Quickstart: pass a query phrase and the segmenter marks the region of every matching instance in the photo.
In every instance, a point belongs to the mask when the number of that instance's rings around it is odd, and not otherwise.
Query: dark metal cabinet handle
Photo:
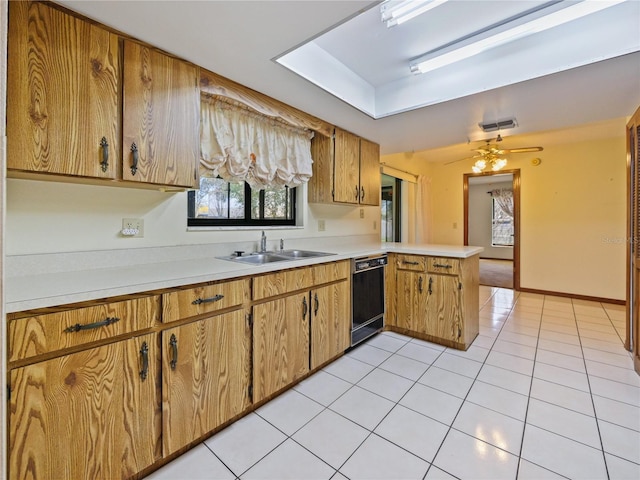
[[[357,185],[355,187],[355,199],[358,200],[359,196],[359,189]]]
[[[430,276],[428,284],[428,292],[430,296],[433,292],[432,287],[433,280]]]
[[[418,287],[419,293],[423,293],[423,277],[420,276],[418,282]]]
[[[198,305],[204,303],[209,303],[218,301],[224,298],[224,295],[220,294],[216,295],[212,297],[208,298],[201,299],[203,298],[198,298],[191,303],[194,305]]]
[[[109,145],[107,141],[106,137],[102,137],[100,144],[102,148],[102,160],[100,163],[102,172],[106,172],[108,168],[109,164],[108,159],[109,161],[109,151],[108,149]]]
[[[448,265],[435,263],[432,265],[436,268],[440,268],[451,269],[452,267],[452,265]]]
[[[83,325],[78,323],[78,324],[70,326],[64,329],[64,332],[71,333],[80,332],[78,331],[93,329],[108,326],[119,321],[120,319],[116,317],[109,317],[104,320],[88,324]]]
[[[413,261],[409,261],[403,260],[402,263],[408,265],[419,265],[419,262]]]
[[[319,308],[319,301],[317,293],[315,293],[314,296],[314,315],[318,316],[317,315]]]
[[[139,157],[138,148],[135,142],[131,145],[132,158],[131,172],[132,176],[136,174],[138,167],[138,163]]]
[[[177,365],[178,359],[178,343],[175,334],[172,334],[170,338],[171,357],[170,364],[172,370],[175,370]]]
[[[303,320],[306,319],[306,316],[308,312],[308,307],[306,299],[306,297],[303,297],[303,314],[302,316]]]
[[[149,364],[148,346],[147,342],[143,342],[140,352],[141,358],[142,368],[139,373],[142,381],[146,380],[147,376],[148,376]]]
[[[365,196],[365,192],[363,187],[361,187],[360,192],[361,190],[360,200],[363,201],[364,201]]]

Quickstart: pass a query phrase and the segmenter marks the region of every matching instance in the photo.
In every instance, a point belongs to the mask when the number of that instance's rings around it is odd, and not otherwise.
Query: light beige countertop
[[[4,285],[5,293],[5,311],[9,313],[144,292],[258,274],[280,270],[348,259],[389,252],[405,253],[459,258],[466,258],[481,253],[482,247],[446,245],[393,243],[369,243],[365,244],[328,246],[324,248],[305,249],[330,252],[334,255],[272,263],[263,265],[252,265],[210,257],[187,258],[107,267],[102,263],[97,269],[89,266],[69,271],[46,272],[41,269],[35,273],[22,271],[15,275],[7,275]]]

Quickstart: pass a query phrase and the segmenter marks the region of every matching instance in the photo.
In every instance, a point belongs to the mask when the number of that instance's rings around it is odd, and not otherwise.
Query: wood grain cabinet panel
[[[162,373],[163,449],[164,455],[169,455],[211,431],[228,420],[244,411],[250,404],[249,392],[251,364],[251,337],[246,315],[242,309],[233,312],[220,315],[162,331]]]
[[[381,184],[380,161],[380,145],[364,139],[360,139],[360,158],[359,173],[360,195],[359,204],[364,205],[379,206],[381,201]]]
[[[241,280],[226,281],[210,285],[206,285],[180,290],[175,290],[162,295],[162,321],[165,323],[213,312],[241,305],[248,300],[250,279],[239,279]]]
[[[53,313],[49,313],[22,318],[11,319],[8,324],[9,342],[8,362],[21,361],[60,350],[111,338],[120,335],[134,332],[154,326],[160,320],[160,303],[159,296],[149,296],[118,302],[111,302],[99,305],[81,308],[74,308]]]
[[[318,134],[312,139],[311,146],[314,174],[308,185],[308,199],[310,203],[335,203],[357,205],[368,205],[379,206],[381,193],[380,160],[380,146],[348,132],[335,127],[333,139]]]
[[[198,84],[198,67],[130,40],[124,40],[123,125],[123,138],[122,147],[123,169],[122,176],[124,180],[182,187],[198,188],[197,168],[199,156],[200,133],[199,128],[200,96]]]
[[[314,271],[312,267],[303,267],[254,277],[253,278],[252,296],[253,300],[259,300],[304,289],[310,288],[313,284],[314,278],[313,279]]]
[[[345,281],[314,289],[311,293],[311,304],[312,308],[311,317],[311,369],[316,368],[345,351],[350,345],[351,322],[350,317],[350,290],[348,281]]]
[[[81,20],[39,2],[10,2],[8,50],[8,78],[7,119],[7,168],[22,171],[112,179],[116,177],[121,147],[120,136],[119,95],[121,70],[118,37],[94,24]]]
[[[309,333],[310,309],[308,292],[304,292],[253,306],[253,396],[254,402],[258,402],[289,385],[309,371],[309,362],[310,342]]]
[[[9,479],[94,478],[128,478],[159,459],[159,400],[154,380],[153,361],[149,362],[148,378],[142,380],[140,373],[144,366],[140,351],[146,343],[152,356],[155,351],[154,334],[149,334],[22,367],[10,371],[9,376],[11,394],[9,402]]]
[[[478,303],[479,263],[478,254],[468,258],[435,257],[409,254],[390,254],[389,270],[390,288],[388,293],[392,298],[386,318],[386,324],[392,329],[451,347],[466,350],[471,344],[479,332],[479,307]]]

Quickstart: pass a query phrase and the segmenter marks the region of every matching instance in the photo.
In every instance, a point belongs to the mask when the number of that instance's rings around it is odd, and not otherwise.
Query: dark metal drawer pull
[[[140,372],[139,371],[140,376],[143,381],[147,379],[149,367],[148,346],[147,342],[143,342],[140,352],[142,364],[142,368]]]
[[[418,283],[418,287],[419,293],[423,293],[423,277],[421,276],[420,275]]]
[[[100,163],[102,171],[102,172],[106,172],[108,168],[109,162],[108,163],[109,155],[109,151],[108,149],[109,145],[107,141],[106,137],[102,137],[100,144],[102,148],[102,160]]]
[[[131,168],[131,174],[135,176],[136,172],[137,173],[139,157],[138,148],[135,142],[131,144],[131,150],[133,158]]]
[[[409,261],[403,260],[402,262],[403,264],[412,265],[419,265],[419,262],[413,261]]]
[[[78,332],[84,330],[94,329],[110,325],[119,321],[120,319],[116,317],[109,317],[104,320],[84,325],[80,324],[79,323],[68,327],[64,329],[64,332],[71,333]]]
[[[175,335],[176,334],[172,334],[170,338],[171,355],[170,366],[172,370],[175,370],[177,365],[178,359],[178,348],[177,339]]]
[[[452,267],[452,265],[439,264],[435,263],[432,265],[436,268],[440,268],[451,269]]]
[[[224,295],[220,294],[218,294],[214,296],[209,298],[201,299],[203,298],[198,298],[191,303],[194,305],[198,305],[204,303],[209,303],[218,301],[224,298]]]

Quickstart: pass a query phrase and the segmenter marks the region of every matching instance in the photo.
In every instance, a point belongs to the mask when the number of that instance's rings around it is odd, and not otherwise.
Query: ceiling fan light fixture
[[[507,160],[503,158],[492,158],[486,159],[482,158],[477,160],[472,167],[472,171],[477,174],[482,172],[489,167],[493,171],[498,171],[504,168],[507,164]]]

